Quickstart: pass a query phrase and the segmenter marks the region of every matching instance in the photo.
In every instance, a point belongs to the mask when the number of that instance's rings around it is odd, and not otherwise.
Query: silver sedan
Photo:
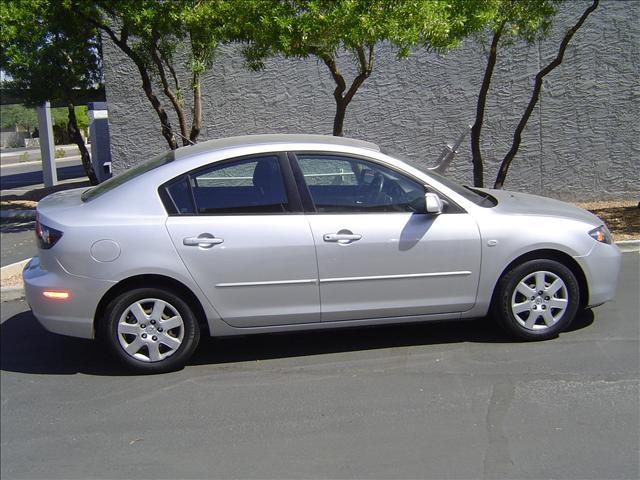
[[[165,153],[92,188],[67,191],[48,196],[38,204],[36,231],[40,251],[23,272],[27,299],[35,316],[47,330],[60,334],[105,340],[115,357],[139,372],[162,372],[183,367],[204,335],[216,336],[472,318],[497,320],[510,336],[525,340],[550,339],[569,326],[579,309],[596,306],[614,298],[621,256],[603,222],[593,214],[558,201],[526,194],[464,187],[436,174],[411,167],[372,143],[342,138],[306,135],[263,135],[216,140]]]

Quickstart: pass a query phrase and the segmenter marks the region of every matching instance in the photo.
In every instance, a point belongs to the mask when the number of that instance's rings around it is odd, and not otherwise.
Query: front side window
[[[166,190],[174,206],[173,211],[182,214],[246,214],[275,213],[288,211],[288,200],[278,156],[269,155],[216,164],[179,178],[167,185]]]
[[[423,185],[393,170],[374,163],[355,158],[326,154],[298,153],[297,159],[314,203],[318,212],[330,213],[367,212],[411,212],[416,210],[411,206],[425,197],[425,189]]]

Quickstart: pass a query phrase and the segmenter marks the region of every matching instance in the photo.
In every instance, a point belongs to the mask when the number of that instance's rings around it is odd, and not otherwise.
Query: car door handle
[[[362,235],[358,234],[354,234],[350,232],[345,232],[341,231],[336,233],[326,234],[322,237],[325,242],[336,242],[340,244],[348,244],[361,239]]]
[[[225,240],[221,238],[217,238],[212,235],[208,233],[204,233],[196,237],[187,237],[183,239],[183,245],[188,246],[198,246],[202,248],[210,248],[218,244],[222,244]]]

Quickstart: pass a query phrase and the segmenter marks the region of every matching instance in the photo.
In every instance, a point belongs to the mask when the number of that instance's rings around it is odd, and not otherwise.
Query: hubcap
[[[124,351],[133,358],[146,362],[155,362],[163,360],[176,352],[182,343],[184,336],[184,322],[177,310],[170,304],[160,299],[148,298],[136,302],[129,306],[120,317],[117,328],[117,333],[119,342]]]
[[[544,330],[556,324],[564,315],[568,306],[568,292],[564,281],[554,273],[546,271],[538,271],[525,276],[517,285],[511,299],[511,309],[515,318],[521,326],[534,331]]]

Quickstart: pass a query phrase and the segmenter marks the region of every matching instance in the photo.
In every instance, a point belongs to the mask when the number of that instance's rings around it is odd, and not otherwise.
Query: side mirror
[[[433,193],[426,193],[425,196],[426,209],[426,213],[433,214],[438,214],[442,213],[443,209],[443,202],[437,194]]]

